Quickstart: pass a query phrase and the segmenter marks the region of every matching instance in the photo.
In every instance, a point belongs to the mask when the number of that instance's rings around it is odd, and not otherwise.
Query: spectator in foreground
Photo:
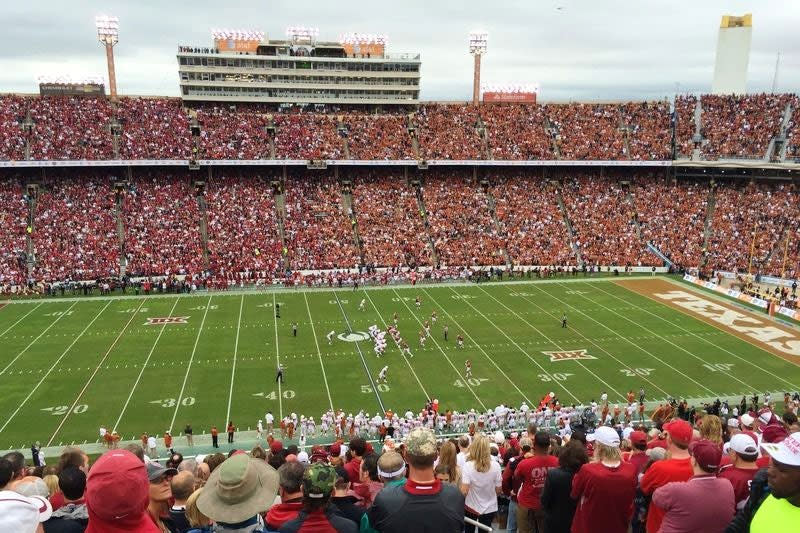
[[[762,449],[770,455],[770,464],[768,468],[759,470],[754,478],[750,488],[750,497],[743,509],[739,512],[725,531],[727,533],[766,533],[791,531],[791,524],[798,524],[800,519],[800,432],[794,432],[781,443],[762,444]]]
[[[335,468],[321,463],[316,463],[305,470],[303,478],[303,508],[296,518],[287,522],[279,529],[280,533],[310,533],[323,531],[333,533],[358,533],[358,527],[355,522],[340,515],[337,510],[330,502],[337,476]]]
[[[368,512],[370,525],[382,533],[458,533],[462,531],[464,523],[464,497],[458,489],[449,485],[444,485],[435,478],[433,465],[437,455],[437,448],[435,436],[430,430],[423,428],[415,428],[409,433],[405,443],[406,447],[405,456],[409,470],[408,479],[404,485],[387,486],[378,494],[372,507]]]
[[[185,533],[213,533],[213,526],[211,520],[199,511],[196,503],[198,498],[204,489],[200,488],[192,493],[187,500],[185,510],[185,514],[190,527]]]
[[[15,490],[14,487],[25,477],[26,471],[26,467],[24,455],[17,451],[6,453],[2,458],[10,463],[12,471],[11,479],[4,483],[6,490]]]
[[[573,478],[580,468],[589,461],[585,447],[580,441],[571,440],[562,448],[558,458],[559,468],[548,469],[546,480],[541,495],[541,504],[544,515],[544,531],[551,533],[569,533],[570,531],[577,504],[570,496]]]
[[[751,483],[758,470],[756,462],[758,458],[758,445],[751,435],[737,432],[729,441],[729,456],[732,463],[720,471],[719,477],[728,480],[733,487],[737,510],[742,509],[746,503],[749,496]]]
[[[733,489],[729,481],[715,477],[723,455],[717,443],[704,439],[693,442],[690,448],[691,454],[690,462],[693,469],[693,478],[684,482],[672,482],[654,490],[652,502],[665,512],[661,527],[659,531],[663,533],[683,533],[687,532],[710,533],[723,533],[735,513],[735,501]]]
[[[640,485],[642,493],[647,496],[652,495],[656,489],[670,482],[681,481],[688,481],[693,475],[688,448],[693,435],[692,427],[687,421],[676,419],[664,425],[663,428],[666,433],[667,450],[669,459],[658,461],[646,470],[641,480]],[[647,533],[657,533],[660,528],[664,513],[657,505],[651,503],[647,514],[646,529]]]
[[[619,436],[615,429],[603,425],[586,438],[594,443],[594,461],[583,465],[573,479],[571,497],[578,502],[572,525],[572,533],[589,533],[597,531],[598,524],[602,524],[602,532],[607,533],[627,533],[633,513],[633,502],[637,485],[637,473],[634,465],[622,461]]]
[[[174,529],[174,525],[170,518],[169,503],[173,496],[171,490],[171,478],[177,474],[177,470],[173,468],[165,468],[156,463],[147,463],[147,470],[149,481],[149,500],[148,511],[152,520],[159,530],[165,533]]]
[[[337,478],[334,487],[334,493],[331,498],[331,502],[336,506],[344,517],[349,519],[360,525],[362,519],[365,515],[365,510],[356,504],[361,500],[354,495],[350,489],[350,484],[348,475],[342,466],[335,468],[337,474]],[[381,456],[381,460],[388,454],[392,454],[399,455],[395,452],[386,452]]]
[[[285,523],[296,518],[302,509],[303,505],[303,494],[302,489],[303,477],[305,470],[304,465],[298,462],[288,462],[277,468],[279,488],[279,494],[281,503],[273,505],[269,510],[265,518],[266,524],[269,528],[277,530]]]
[[[360,470],[362,458],[366,451],[366,441],[360,437],[354,437],[349,444],[349,450],[352,456],[351,460],[347,462],[344,466],[348,473],[349,477],[351,483],[360,483]]]
[[[196,481],[194,475],[188,471],[180,471],[170,480],[170,488],[174,501],[169,510],[169,517],[173,525],[175,530],[181,533],[189,529],[189,524],[185,513],[186,503],[190,495],[194,492]]]
[[[273,504],[278,491],[278,473],[269,465],[259,459],[251,459],[245,454],[237,454],[221,463],[211,474],[201,494],[197,499],[197,510],[217,523],[217,533],[249,533],[265,528],[260,514],[266,512]]]
[[[94,464],[88,477],[85,496],[89,519],[86,533],[116,533],[126,531],[141,533],[160,533],[158,529],[150,518],[147,512],[149,497],[149,482],[145,466],[135,455],[125,450],[113,450],[102,455]]]
[[[84,499],[87,477],[85,473],[76,467],[69,467],[58,474],[58,484],[64,498],[64,505],[53,513],[50,519],[43,524],[45,533],[83,533],[88,525],[88,510]]]
[[[479,435],[474,438],[471,446],[468,460],[465,465],[462,474],[461,492],[465,495],[465,515],[485,525],[490,526],[498,510],[497,496],[502,492],[502,475],[500,465],[491,459],[489,439],[483,435]],[[473,525],[467,523],[464,527],[465,533],[472,533],[475,529]]]
[[[11,462],[4,458],[0,460],[0,487],[5,487],[0,492],[0,531],[19,533],[35,533],[39,531],[40,525],[51,517],[52,508],[48,500],[44,497],[37,496],[27,497],[8,489],[8,487],[17,470]]]
[[[544,522],[544,514],[541,508],[541,492],[544,486],[548,470],[558,466],[558,459],[549,454],[550,444],[550,434],[545,431],[537,431],[533,438],[533,455],[521,461],[516,467],[514,474],[515,486],[519,486],[517,497],[517,530],[521,533],[532,533],[536,531],[542,531]]]

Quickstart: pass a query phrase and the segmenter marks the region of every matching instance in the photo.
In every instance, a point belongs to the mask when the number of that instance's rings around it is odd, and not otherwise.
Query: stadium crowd
[[[142,435],[142,443],[119,444],[111,435],[109,449],[93,462],[80,448],[66,447],[53,466],[46,463],[37,442],[31,446],[31,465],[18,450],[0,457],[0,529],[17,533],[235,533],[474,532],[476,523],[495,529],[522,533],[605,532],[787,533],[795,529],[800,511],[800,393],[772,402],[770,396],[743,398],[737,406],[719,400],[696,408],[685,401],[659,404],[645,423],[641,400],[630,390],[625,411],[603,399],[583,409],[562,407],[554,392],[543,397],[539,406],[514,409],[501,405],[485,413],[440,411],[438,400],[430,401],[418,415],[388,413],[371,423],[377,440],[367,441],[354,427],[354,418],[329,413],[320,420],[337,428],[333,444],[306,446],[303,421],[299,444],[291,444],[294,419],[282,420],[277,439],[270,412],[259,423],[258,444],[249,451],[237,448],[229,426],[228,454],[190,455],[195,445],[188,437],[184,448],[168,432],[162,437],[167,460],[158,460],[159,443],[154,436]],[[436,428],[457,433],[437,438]]]
[[[344,118],[348,128],[348,142],[351,159],[360,160],[402,160],[415,159],[411,138],[407,131],[407,118],[403,115],[382,115],[362,114],[350,112]]]

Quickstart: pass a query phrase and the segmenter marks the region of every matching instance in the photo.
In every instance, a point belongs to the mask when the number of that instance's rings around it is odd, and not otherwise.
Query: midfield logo
[[[582,350],[562,351],[543,351],[542,353],[550,356],[550,361],[573,360],[589,360],[597,358],[587,353],[587,349],[580,349]]]
[[[189,316],[178,316],[174,317],[159,317],[153,318],[147,317],[147,322],[143,325],[154,325],[177,324],[186,324]]]

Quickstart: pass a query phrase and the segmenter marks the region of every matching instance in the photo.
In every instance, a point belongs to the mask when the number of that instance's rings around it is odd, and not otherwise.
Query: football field
[[[0,449],[25,448],[35,441],[54,446],[97,440],[99,426],[115,429],[127,440],[144,433],[179,435],[188,422],[199,435],[215,424],[222,433],[229,419],[244,431],[270,410],[277,419],[292,412],[316,418],[330,408],[354,412],[419,410],[428,398],[438,398],[441,410],[487,409],[500,404],[537,406],[542,396],[553,390],[564,404],[588,402],[607,391],[610,402],[623,404],[626,392],[644,387],[648,402],[674,398],[739,397],[743,394],[800,390],[800,330],[665,278],[567,278],[540,281],[481,284],[449,284],[368,288],[254,291],[97,298],[66,298],[7,304],[0,308]],[[385,331],[396,313],[400,334],[409,344],[413,358],[402,355],[389,334],[385,355],[377,359],[367,331],[373,324]],[[437,317],[423,348],[418,334],[435,310]],[[376,383],[382,366],[389,366],[387,383]],[[275,383],[278,363],[284,366],[285,383]],[[465,360],[472,361],[472,378],[465,377]],[[458,334],[464,336],[464,348],[455,345]],[[568,328],[561,327],[562,314],[568,317]],[[336,332],[330,344],[325,335]]]

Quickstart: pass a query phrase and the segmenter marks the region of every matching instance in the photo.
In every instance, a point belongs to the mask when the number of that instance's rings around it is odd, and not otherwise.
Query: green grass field
[[[651,402],[671,396],[697,398],[800,389],[800,368],[734,336],[609,281],[579,279],[473,285],[445,285],[390,288],[227,293],[172,296],[57,299],[8,304],[0,309],[0,449],[26,447],[36,440],[55,446],[97,440],[99,426],[117,429],[126,440],[145,432],[161,434],[169,428],[178,436],[187,422],[200,434],[215,424],[222,430],[230,418],[241,429],[253,428],[268,409],[277,416],[293,412],[317,417],[331,407],[349,412],[419,409],[428,398],[438,398],[442,409],[492,408],[500,403],[534,405],[551,390],[565,403],[588,402],[607,390],[610,401],[622,403],[626,391],[644,386]],[[412,348],[413,358],[404,358],[391,339],[384,358],[376,358],[370,340],[353,342],[337,339],[329,346],[325,333],[365,332],[372,323],[385,330],[396,311],[400,332]],[[593,359],[552,361],[547,352],[585,350]],[[439,314],[423,350],[419,347],[418,332],[434,310]],[[148,318],[187,317],[185,324],[147,324]],[[375,385],[375,378],[383,364],[390,366],[388,384]],[[285,384],[274,383],[278,360],[285,366]],[[469,358],[473,364],[473,379],[464,379],[464,361]],[[464,333],[465,348],[456,348],[457,333]],[[568,315],[569,328],[560,328],[561,313]],[[442,326],[449,325],[449,341],[443,341]],[[297,338],[292,336],[291,322],[299,324]],[[415,296],[422,297],[421,310],[415,309]],[[280,304],[281,318],[275,320],[275,304]],[[366,311],[357,307],[365,297]]]

